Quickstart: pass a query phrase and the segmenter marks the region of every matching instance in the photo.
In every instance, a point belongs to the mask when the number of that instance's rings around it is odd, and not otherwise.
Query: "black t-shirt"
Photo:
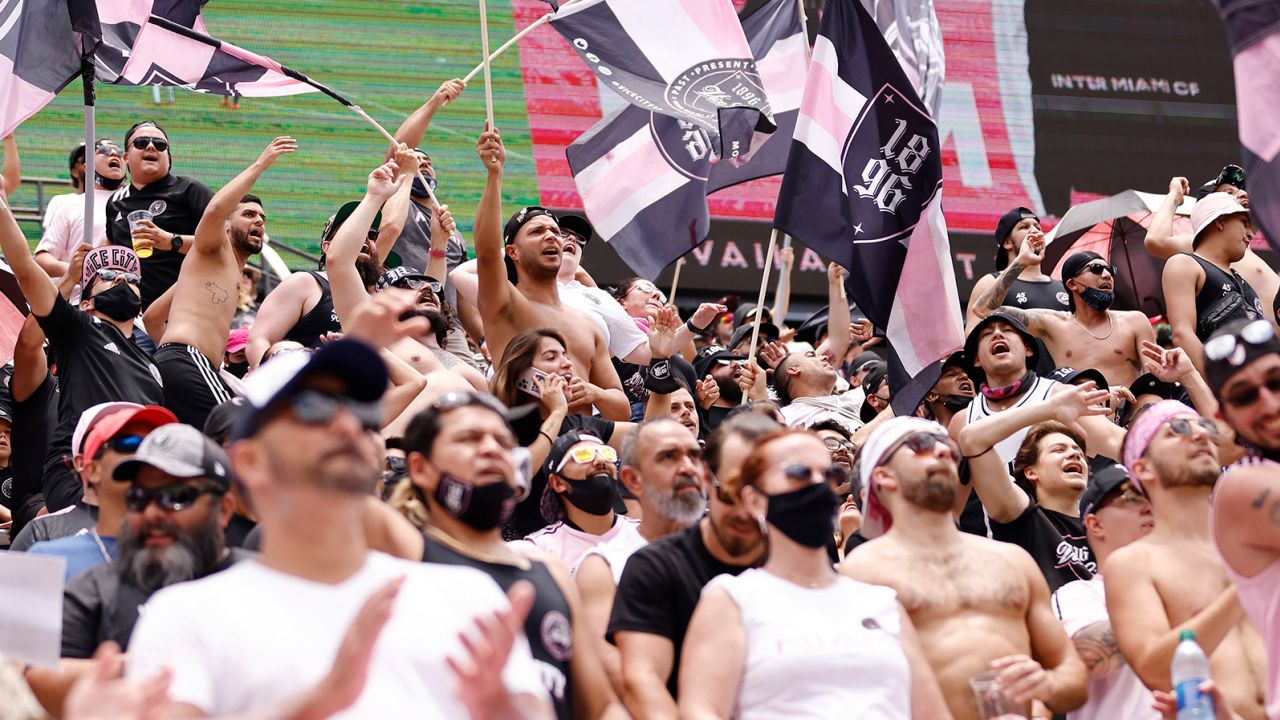
[[[528,568],[506,563],[482,560],[455,546],[455,541],[440,533],[431,532],[424,534],[423,562],[478,568],[493,579],[503,591],[508,591],[518,580],[526,580],[535,587],[534,603],[525,622],[525,631],[532,655],[554,704],[558,720],[570,720],[573,716],[573,689],[570,662],[573,652],[572,612],[563,591],[542,562],[530,561]]]
[[[1097,562],[1088,544],[1082,519],[1043,508],[1032,502],[1023,513],[1008,524],[990,521],[993,539],[1018,545],[1028,551],[1046,578],[1051,592],[1071,581],[1091,578],[1097,571]]]
[[[504,529],[504,536],[507,540],[522,538],[548,525],[541,514],[541,498],[548,479],[539,467],[531,481],[529,495],[517,505],[515,512],[508,524]],[[615,422],[591,416],[579,415],[567,415],[562,424],[556,437],[572,431],[584,431],[595,436],[608,443],[612,437],[615,427]]]
[[[89,659],[101,643],[111,639],[127,650],[129,639],[139,616],[139,608],[149,599],[150,594],[121,577],[117,563],[104,563],[96,566],[70,579],[64,591],[61,657]],[[231,551],[213,571],[218,572],[249,556],[238,551]]]
[[[13,413],[11,466],[14,472],[13,490],[15,503],[14,526],[10,531],[15,539],[22,529],[34,517],[34,513],[43,504],[42,485],[43,471],[46,454],[57,418],[58,393],[56,379],[50,374],[46,374],[45,378],[34,392],[26,399],[14,402]]]
[[[615,357],[610,359],[618,375],[623,389],[631,405],[647,402],[649,392],[645,387],[645,383],[648,367],[628,362]]]
[[[237,512],[233,515],[224,531],[224,545],[228,548],[244,548],[248,534],[257,527],[257,523],[245,517]]]
[[[14,537],[10,547],[10,551],[25,551],[38,542],[72,536],[84,532],[97,524],[97,508],[86,504],[81,501],[67,507],[62,510],[34,518]]]
[[[75,426],[84,410],[100,403],[122,401],[144,404],[161,404],[163,400],[162,383],[159,372],[149,356],[113,325],[72,306],[59,295],[49,315],[37,318],[56,355],[59,386],[58,419],[48,454],[65,454],[70,448],[70,440]]]
[[[148,210],[154,215],[153,221],[162,231],[186,236],[184,241],[191,243],[197,226],[214,194],[210,189],[198,181],[170,174],[139,189],[128,183],[114,193],[107,203],[107,238],[113,244],[132,248],[132,239],[127,218],[130,213],[139,210]],[[157,248],[150,257],[140,259],[142,273],[141,292],[144,309],[167,289],[176,283],[184,256],[178,252],[161,250]]]
[[[713,406],[703,411],[700,418],[700,426],[704,438],[712,432],[723,422],[734,409],[734,407],[725,407]]]
[[[723,563],[712,556],[703,542],[700,522],[642,548],[628,559],[620,579],[606,635],[609,642],[615,642],[616,633],[623,631],[647,633],[670,639],[674,648],[674,661],[667,685],[672,697],[676,697],[682,645],[693,611],[700,598],[703,587],[714,577],[722,574],[737,575],[747,568]]]

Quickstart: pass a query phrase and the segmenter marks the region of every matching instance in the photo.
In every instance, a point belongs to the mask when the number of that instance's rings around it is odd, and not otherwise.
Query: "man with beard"
[[[1057,364],[1099,370],[1111,386],[1128,385],[1142,372],[1142,342],[1155,342],[1155,335],[1146,316],[1142,312],[1109,310],[1114,300],[1117,269],[1094,251],[1080,251],[1069,256],[1062,264],[1063,283],[1068,292],[1068,312],[1046,309],[1026,309],[1007,305],[1001,308],[1007,314],[1018,319],[1034,335],[1043,341]],[[1038,263],[1043,256],[1043,246],[1036,250],[1032,243],[1024,243],[1019,252],[1019,259],[1029,259]],[[980,306],[974,311],[981,317],[988,313]]]
[[[70,264],[77,248],[83,241],[84,206],[82,202],[75,202],[65,206],[61,212],[48,212],[43,235],[34,252],[36,261],[53,279],[58,280],[72,271]],[[100,139],[95,143],[94,186],[94,215],[91,245],[100,246],[106,242],[106,205],[112,194],[124,182],[126,169],[124,159],[125,151],[109,139]],[[70,299],[73,303],[78,301],[80,293],[76,290]]]
[[[1149,499],[1156,524],[1149,535],[1115,551],[1105,564],[1107,606],[1122,655],[1148,688],[1165,691],[1171,690],[1170,665],[1182,631],[1191,630],[1208,657],[1212,676],[1235,712],[1247,720],[1265,719],[1264,704],[1266,647],[1242,608],[1239,593],[1211,538],[1211,493],[1221,471],[1216,443],[1217,425],[1176,400],[1165,400],[1148,407],[1133,423],[1123,445],[1123,461],[1130,474],[1130,483]]]
[[[620,650],[623,699],[634,717],[677,718],[678,681],[682,645],[692,614],[704,587],[712,578],[723,574],[736,575],[759,562],[766,548],[761,531],[738,498],[737,471],[712,477],[699,463],[697,494],[708,496],[707,513],[694,524],[637,550],[627,561],[619,581],[606,636]],[[713,435],[722,444],[734,431],[718,429]],[[751,440],[739,437],[746,449],[749,454]],[[718,448],[722,456],[726,447]]]
[[[858,466],[865,495],[863,533],[872,539],[854,549],[840,565],[841,572],[857,580],[892,587],[909,614],[950,709],[957,720],[974,720],[981,717],[969,679],[979,673],[993,670],[1006,698],[1021,706],[1020,716],[1028,716],[1031,701],[1041,701],[1056,713],[1065,713],[1085,702],[1087,671],[1052,612],[1048,587],[1036,565],[1022,548],[959,531],[954,518],[960,486],[957,470],[960,454],[942,426],[922,418],[902,417],[886,421],[870,434]]]
[[[90,658],[102,642],[112,640],[126,650],[140,607],[158,589],[205,576],[229,566],[234,559],[224,547],[223,532],[235,506],[230,493],[230,464],[222,449],[191,426],[173,423],[158,428],[145,438],[133,457],[118,464],[112,474],[115,481],[132,483],[123,495],[127,512],[118,545],[118,559],[113,563],[100,565],[72,579],[63,593],[62,658]]]
[[[249,490],[263,529],[261,555],[204,578],[163,588],[150,598],[131,637],[127,677],[144,678],[166,666],[172,669],[170,715],[189,717],[234,715],[282,701],[321,682],[342,650],[344,630],[371,596],[393,595],[381,641],[373,645],[364,690],[354,693],[351,717],[395,717],[412,708],[417,716],[436,718],[476,717],[551,718],[551,711],[525,642],[517,634],[529,601],[527,585],[515,590],[513,607],[490,578],[474,570],[401,560],[368,550],[360,520],[380,475],[380,399],[389,383],[386,368],[371,345],[385,345],[421,323],[397,321],[412,302],[404,293],[385,293],[356,311],[357,330],[311,354],[289,353],[266,363],[246,381],[246,407],[236,424],[230,455],[236,477]],[[460,641],[460,634],[477,632],[473,640]]]
[[[1234,322],[1220,329],[1205,345],[1206,363],[1210,383],[1221,405],[1219,415],[1234,429],[1237,441],[1252,450],[1251,456],[1227,469],[1214,486],[1212,536],[1237,589],[1241,605],[1262,634],[1267,648],[1267,716],[1280,716],[1280,634],[1275,623],[1280,619],[1274,608],[1280,594],[1277,582],[1280,577],[1280,489],[1276,484],[1280,448],[1280,342],[1268,320]]]
[[[477,299],[489,352],[493,358],[501,358],[509,341],[525,328],[552,327],[564,334],[567,353],[574,365],[575,374],[596,388],[596,406],[607,420],[630,420],[630,406],[613,365],[603,334],[588,316],[561,303],[557,281],[564,241],[555,215],[544,208],[530,205],[514,213],[500,229],[502,180],[505,150],[497,128],[487,128],[477,141],[477,152],[487,171],[487,179],[476,213],[474,236],[480,286]]]
[[[787,354],[777,365],[774,372],[774,382],[783,405],[782,412],[789,427],[805,427],[824,420],[835,420],[853,432],[862,427],[861,411],[865,397],[861,388],[841,394],[835,394],[838,373],[827,357],[812,351]]]
[[[236,306],[237,284],[246,260],[262,250],[266,217],[260,198],[249,193],[257,179],[280,157],[297,149],[294,138],[277,136],[254,163],[217,192],[208,205],[195,234],[194,241],[176,283],[151,305],[144,317],[148,325],[159,326],[167,319],[155,358],[165,384],[165,403],[184,424],[202,428],[212,408],[232,398],[232,392],[219,372]]]
[[[87,252],[81,274],[85,297],[74,307],[60,293],[50,277],[35,261],[7,202],[0,198],[0,247],[57,360],[58,400],[58,423],[48,446],[43,477],[43,492],[47,509],[52,513],[74,504],[83,492],[72,469],[70,439],[75,426],[84,410],[104,402],[126,401],[141,404],[160,404],[163,397],[161,375],[149,356],[133,342],[133,323],[140,310],[140,261],[128,247],[104,246]]]
[[[145,120],[137,123],[126,132],[124,147],[130,182],[115,192],[106,206],[106,235],[111,244],[128,248],[149,247],[146,256],[142,258],[143,282],[141,293],[143,309],[176,283],[184,259],[191,246],[191,238],[212,197],[210,189],[196,180],[172,174],[171,144],[167,135],[154,121]],[[127,216],[139,210],[149,212],[153,218],[131,224]]]
[[[693,363],[695,376],[703,381],[709,380],[713,381],[718,392],[709,407],[706,407],[700,424],[709,432],[713,432],[742,401],[742,390],[738,383],[738,379],[742,372],[741,363],[745,357],[734,354],[725,347],[717,345],[708,345],[700,350]]]
[[[517,550],[533,549],[556,558],[572,571],[576,571],[584,553],[597,545],[638,533],[638,520],[617,513],[623,506],[617,488],[618,478],[617,453],[604,441],[586,432],[572,431],[557,438],[543,464],[548,480],[541,499],[542,516],[550,525],[510,544]]]

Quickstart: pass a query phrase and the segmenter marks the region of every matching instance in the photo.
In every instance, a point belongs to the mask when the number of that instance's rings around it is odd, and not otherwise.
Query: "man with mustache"
[[[1051,610],[1049,588],[1036,565],[1022,548],[959,531],[954,520],[961,490],[957,467],[961,454],[940,424],[919,418],[903,417],[886,421],[870,434],[859,459],[860,479],[865,492],[863,534],[872,539],[853,550],[840,565],[841,572],[857,580],[892,587],[909,614],[952,714],[959,720],[976,720],[981,717],[969,679],[980,672],[995,671],[1006,698],[1022,706],[1023,717],[1034,699],[1060,714],[1080,706],[1086,699],[1086,669]]]
[[[182,423],[202,428],[211,409],[234,396],[219,371],[236,309],[237,285],[247,259],[261,251],[265,234],[266,215],[260,198],[249,193],[256,180],[279,158],[296,150],[296,141],[290,137],[275,137],[256,161],[216,193],[208,205],[194,236],[194,241],[175,284],[161,295],[144,314],[144,322],[161,343],[154,356],[165,384],[165,406],[171,409]]]
[[[1191,630],[1208,657],[1212,676],[1234,711],[1246,720],[1265,719],[1266,649],[1257,629],[1245,614],[1238,590],[1211,537],[1212,493],[1221,471],[1217,445],[1218,425],[1178,401],[1164,400],[1145,409],[1132,424],[1123,444],[1123,461],[1130,474],[1130,484],[1150,501],[1155,527],[1148,535],[1114,552],[1103,565],[1108,611],[1123,658],[1149,689],[1167,691],[1171,689],[1170,664],[1182,631]]]
[[[229,566],[236,559],[224,548],[223,531],[234,509],[229,461],[221,448],[190,425],[172,423],[156,429],[145,438],[132,458],[117,465],[112,475],[116,481],[131,483],[123,495],[127,512],[118,545],[119,558],[113,563],[100,565],[74,578],[64,590],[62,649],[63,658],[90,658],[101,643],[110,639],[126,650],[140,607],[158,589],[205,576]]]
[[[1068,293],[1068,311],[1022,308],[1006,305],[999,309],[1021,321],[1031,333],[1043,341],[1057,364],[1063,366],[1098,368],[1111,386],[1128,385],[1142,373],[1142,342],[1155,342],[1155,335],[1146,316],[1142,312],[1110,310],[1115,298],[1116,268],[1095,251],[1080,251],[1069,256],[1062,264],[1062,281]],[[1044,246],[1024,241],[1015,259],[1014,264],[1038,264],[1043,258]],[[989,314],[988,305],[979,304],[971,309],[980,318]],[[996,297],[992,302],[1004,302],[1006,298]]]

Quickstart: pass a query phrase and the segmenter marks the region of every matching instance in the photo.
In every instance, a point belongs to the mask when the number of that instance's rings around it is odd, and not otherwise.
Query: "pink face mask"
[[[649,329],[650,323],[649,318],[645,317],[635,317],[633,319],[636,325],[639,329],[647,334]]]

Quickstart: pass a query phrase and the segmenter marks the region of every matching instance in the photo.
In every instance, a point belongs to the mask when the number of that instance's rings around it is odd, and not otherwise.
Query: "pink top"
[[[557,557],[571,569],[575,570],[583,554],[600,543],[606,542],[625,534],[638,534],[638,520],[619,515],[611,529],[600,535],[594,535],[574,528],[562,521],[553,524],[535,532],[522,539],[510,542],[514,548],[523,543],[530,544],[545,553]]]

